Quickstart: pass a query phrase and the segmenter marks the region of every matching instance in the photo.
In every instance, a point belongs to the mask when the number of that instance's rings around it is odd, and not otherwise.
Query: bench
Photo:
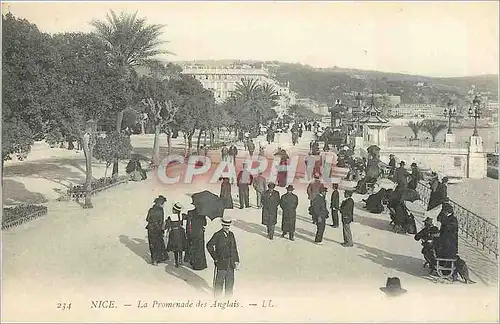
[[[436,258],[436,269],[437,277],[435,277],[433,281],[442,283],[444,282],[453,283],[456,279],[456,266],[457,258]]]

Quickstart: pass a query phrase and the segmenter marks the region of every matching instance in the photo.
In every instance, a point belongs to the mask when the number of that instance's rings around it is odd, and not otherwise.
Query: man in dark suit
[[[339,206],[339,195],[338,186],[337,182],[332,184],[333,191],[331,197],[331,205],[330,203],[332,218],[333,224],[331,225],[335,228],[339,228],[339,218],[338,214]]]
[[[214,293],[216,297],[220,296],[222,293],[222,289],[225,288],[225,293],[226,297],[230,297],[233,293],[234,281],[234,270],[237,270],[240,262],[236,243],[234,235],[230,230],[231,220],[226,217],[222,218],[222,229],[215,233],[206,245],[208,251],[215,262],[214,284]]]
[[[240,209],[247,208],[251,207],[250,206],[249,199],[249,186],[252,185],[253,179],[253,175],[248,171],[246,167],[248,165],[244,164],[243,166],[243,170],[240,171],[237,177],[237,184],[239,193],[239,197]]]
[[[268,185],[268,190],[265,191],[262,196],[262,218],[261,223],[266,226],[269,240],[273,240],[274,234],[275,226],[277,222],[277,210],[280,203],[280,195],[278,191],[274,190],[275,184],[271,182]]]
[[[323,236],[325,229],[326,224],[326,220],[328,217],[328,210],[326,206],[326,197],[327,187],[321,187],[319,193],[315,197],[312,202],[312,211],[314,216],[316,220],[317,230],[316,234],[315,239],[316,244],[320,245],[322,244]]]
[[[345,199],[342,203],[340,207],[340,211],[342,216],[343,229],[343,233],[344,243],[342,243],[342,246],[347,247],[351,247],[354,245],[353,242],[352,235],[350,227],[350,223],[353,222],[353,216],[354,202],[352,198],[352,191],[347,191],[347,189],[344,193]]]

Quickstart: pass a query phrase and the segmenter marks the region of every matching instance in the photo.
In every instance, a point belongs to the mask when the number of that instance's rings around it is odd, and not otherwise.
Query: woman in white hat
[[[183,221],[185,214],[181,215],[182,206],[176,201],[172,209],[173,214],[167,218],[167,225],[168,237],[167,250],[168,252],[172,251],[174,253],[175,263],[175,267],[179,267],[179,263],[182,264],[182,253],[186,250],[187,246],[187,242],[185,230],[183,227]]]

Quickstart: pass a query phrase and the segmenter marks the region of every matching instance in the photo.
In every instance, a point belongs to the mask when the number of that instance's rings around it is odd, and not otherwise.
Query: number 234
[[[71,308],[71,303],[57,303],[57,308],[63,310],[70,310]]]

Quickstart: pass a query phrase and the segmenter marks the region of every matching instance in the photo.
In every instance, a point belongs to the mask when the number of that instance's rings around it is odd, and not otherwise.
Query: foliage
[[[415,136],[415,139],[418,139],[418,135],[423,127],[423,122],[419,121],[415,122],[414,121],[410,121],[408,124],[408,126],[413,132]]]
[[[93,156],[97,159],[106,162],[107,168],[112,163],[119,160],[125,160],[130,158],[133,148],[131,144],[130,137],[121,133],[115,132],[108,133],[105,137],[99,137],[94,148]]]
[[[2,127],[2,155],[3,161],[10,160],[12,154],[16,154],[19,160],[24,159],[31,150],[31,146],[34,142],[32,138],[32,133],[30,129],[27,124],[19,120],[16,119],[8,121],[4,121]]]
[[[422,129],[430,134],[432,138],[432,141],[435,142],[436,140],[436,136],[442,131],[447,128],[447,125],[437,120],[425,120],[423,121],[422,122]]]
[[[57,129],[51,129],[49,133],[46,135],[46,139],[45,140],[51,147],[56,146],[56,145],[64,140],[62,133]]]
[[[93,181],[91,183],[92,192],[100,191],[113,184],[118,183],[124,182],[128,179],[128,175],[116,178],[107,178],[103,177]],[[81,198],[85,196],[86,189],[85,188],[85,184],[73,186],[68,190],[68,195],[74,198]]]
[[[305,106],[296,104],[290,106],[288,112],[290,115],[294,115],[297,119],[301,120],[310,119],[314,119],[322,117],[322,116],[317,114]]]
[[[28,205],[18,205],[14,207],[7,207],[3,208],[2,223],[2,229],[6,227],[11,227],[8,225],[14,223],[12,222],[17,222],[21,223],[23,219],[28,220],[32,218],[47,214],[47,207],[42,205],[26,204]]]

